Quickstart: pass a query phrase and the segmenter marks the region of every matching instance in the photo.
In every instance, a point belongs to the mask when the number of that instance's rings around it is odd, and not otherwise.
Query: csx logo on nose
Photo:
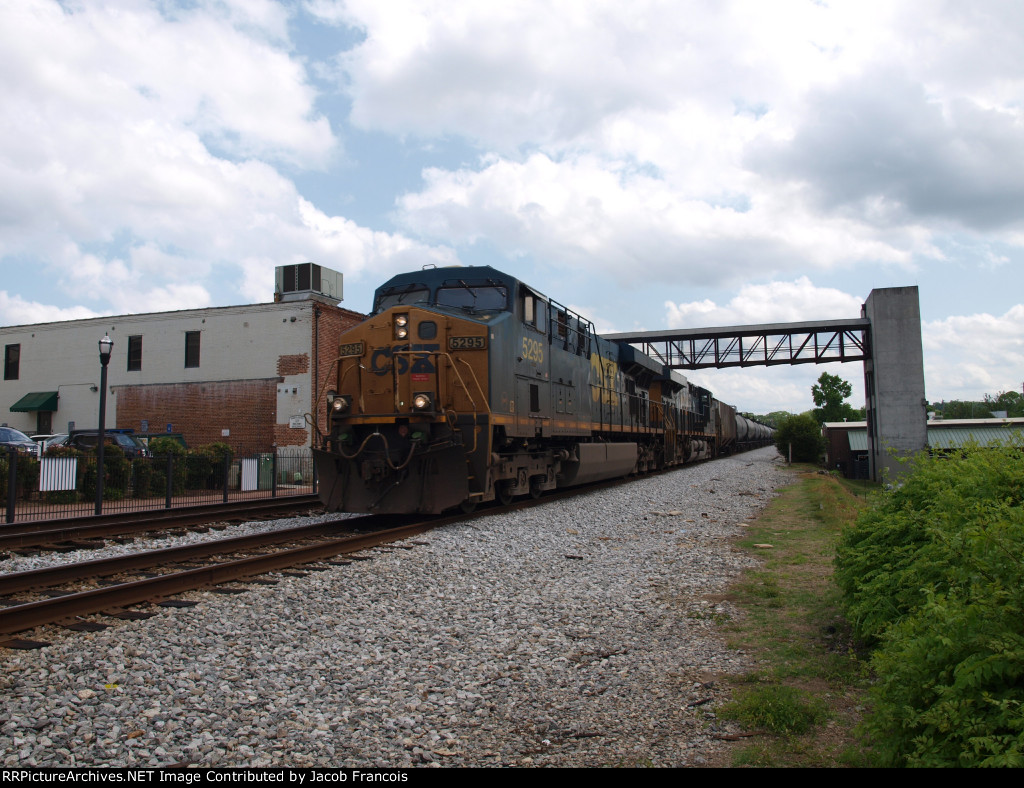
[[[374,374],[381,376],[388,374],[392,371],[393,362],[399,375],[410,371],[414,373],[432,373],[436,372],[435,366],[429,356],[405,355],[409,351],[434,352],[440,350],[440,344],[411,344],[399,345],[389,348],[380,348],[374,351],[371,357],[371,364],[370,371]]]

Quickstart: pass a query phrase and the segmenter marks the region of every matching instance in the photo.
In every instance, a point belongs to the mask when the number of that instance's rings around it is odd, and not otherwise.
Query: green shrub
[[[40,463],[38,457],[19,453],[17,463],[17,482],[19,494],[24,498],[28,499],[39,490]]]
[[[131,466],[122,449],[115,445],[104,445],[104,475],[103,500],[122,500],[127,493],[131,477]],[[98,458],[95,451],[89,451],[89,461],[78,463],[85,468],[80,488],[86,500],[94,500],[96,495],[97,463]]]
[[[43,494],[44,503],[57,505],[72,504],[79,501],[79,494],[77,490],[52,490]]]
[[[185,459],[185,463],[187,471],[186,480],[186,487],[191,490],[200,490],[208,488],[213,466],[210,456],[203,451],[194,449],[189,451]]]
[[[917,458],[901,487],[882,496],[843,536],[836,557],[836,577],[846,596],[849,617],[858,635],[878,647],[871,661],[880,680],[874,689],[874,710],[864,724],[886,765],[941,766],[1024,766],[1024,508],[1024,463],[1017,449],[974,449],[954,458]]]
[[[148,446],[150,453],[154,456],[165,456],[172,453],[175,457],[185,455],[188,451],[177,439],[162,437],[157,437],[150,439]]]
[[[153,463],[153,459],[141,457],[132,461],[132,493],[134,498],[141,498],[149,496],[152,490],[152,480],[154,472]]]
[[[186,464],[187,449],[178,441],[172,438],[158,437],[150,440],[149,449],[153,456],[152,461],[152,473],[150,479],[150,493],[161,497],[167,493],[168,458],[171,458],[172,466],[171,491],[173,495],[182,495],[185,490],[188,470]]]
[[[20,497],[27,499],[38,490],[40,469],[37,457],[16,451],[16,494]],[[12,453],[5,447],[0,447],[0,485],[0,507],[6,505],[10,465],[9,460]]]
[[[792,446],[792,460],[798,462],[818,462],[824,452],[825,444],[820,425],[809,415],[795,415],[783,420],[776,431],[776,446],[779,452],[785,457],[789,457],[790,446]]]
[[[45,457],[75,457],[75,458],[83,456],[82,452],[72,447],[63,445],[55,445],[48,448],[45,453]]]
[[[225,470],[230,464],[233,458],[233,451],[228,444],[221,442],[215,442],[198,448],[209,457],[211,464],[211,474],[208,480],[208,488],[213,489],[222,489],[224,484]]]

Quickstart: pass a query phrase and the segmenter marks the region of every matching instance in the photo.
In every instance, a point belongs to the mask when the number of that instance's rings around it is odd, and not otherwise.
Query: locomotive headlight
[[[348,412],[351,406],[351,398],[346,395],[336,396],[330,403],[330,408],[332,415],[340,415]]]
[[[395,339],[405,339],[409,334],[409,315],[395,315]]]
[[[396,327],[395,332],[395,338],[401,340],[407,338],[408,334],[408,329],[403,327]]]
[[[432,409],[432,396],[428,393],[416,393],[414,395],[412,403],[414,410],[423,411],[427,411]]]

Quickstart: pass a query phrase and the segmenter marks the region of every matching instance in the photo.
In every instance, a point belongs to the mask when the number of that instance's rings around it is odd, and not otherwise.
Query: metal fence
[[[105,455],[102,510],[104,514],[303,494],[316,493],[315,468],[308,448],[262,453],[246,457],[224,457],[222,461],[203,454],[166,455],[129,460],[119,454]],[[36,457],[12,450],[0,453],[0,502],[6,504],[4,522],[62,518],[95,514],[97,459],[95,455]]]

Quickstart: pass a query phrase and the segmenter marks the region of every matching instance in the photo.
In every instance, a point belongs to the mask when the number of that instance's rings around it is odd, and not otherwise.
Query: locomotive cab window
[[[471,282],[460,282],[456,284],[446,284],[437,290],[436,306],[445,306],[458,307],[474,311],[501,311],[506,309],[508,297],[507,290],[504,286],[491,284],[478,285]]]
[[[407,305],[419,303],[427,303],[430,298],[430,291],[425,284],[411,284],[405,286],[390,288],[379,295],[374,308],[374,314],[379,313],[391,307],[399,305]]]
[[[544,334],[547,320],[547,303],[540,298],[529,292],[524,292],[522,298],[522,312],[523,322],[527,325]]]

